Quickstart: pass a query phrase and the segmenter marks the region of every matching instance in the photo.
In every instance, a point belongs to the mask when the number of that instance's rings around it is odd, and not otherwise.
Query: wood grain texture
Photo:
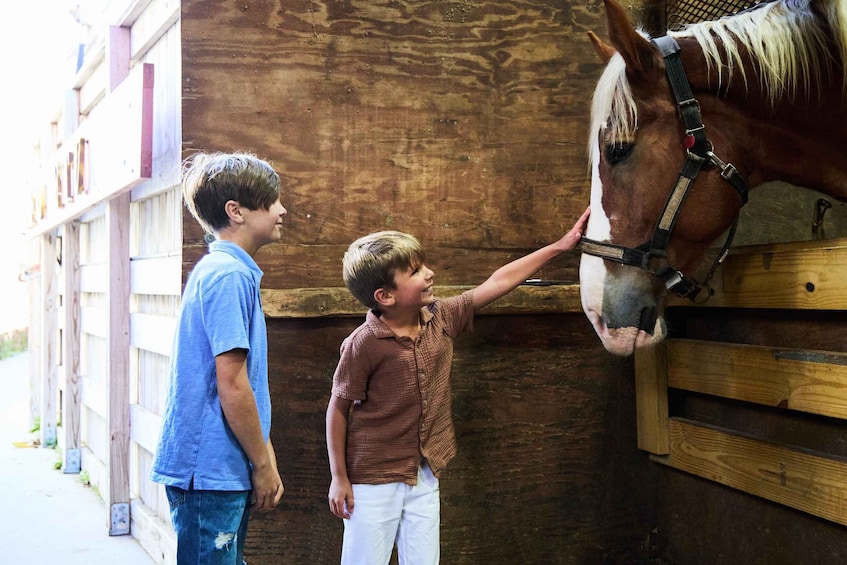
[[[844,526],[708,481],[697,476],[666,467],[660,473],[660,489],[663,494],[659,502],[661,521],[656,537],[656,545],[663,548],[662,557],[669,563],[683,563],[687,565],[715,565],[716,557],[725,564],[787,565],[809,564],[824,565],[841,565],[844,557]]]
[[[669,363],[667,348],[664,343],[653,348],[637,350],[634,355],[637,417],[638,447],[650,453],[661,455],[667,454],[669,449],[668,422],[668,385]]]
[[[78,450],[80,446],[80,429],[81,407],[80,375],[81,361],[80,349],[81,337],[80,253],[79,222],[75,221],[65,224],[62,240],[62,265],[64,272],[64,290],[62,299],[64,314],[64,327],[62,333],[62,364],[64,368],[65,383],[62,398],[62,424],[64,436],[64,468],[68,469],[68,450]],[[80,465],[76,464],[70,467],[78,469]]]
[[[125,192],[108,202],[106,225],[108,236],[108,261],[109,265],[108,300],[107,353],[106,357],[108,386],[104,387],[108,397],[108,433],[105,437],[108,442],[108,481],[109,491],[106,509],[110,535],[126,535],[130,533],[129,515],[126,521],[118,520],[111,513],[115,504],[129,504],[131,498],[129,461],[130,441],[130,410],[129,406],[130,388],[130,271],[129,236],[130,192]]]
[[[667,457],[653,456],[655,460],[676,468],[847,526],[847,514],[843,502],[847,494],[847,462],[802,450],[771,444],[716,428],[697,424],[688,420],[672,419],[670,423],[671,451]]]
[[[798,349],[763,347],[675,339],[667,341],[668,361],[668,385],[677,388],[747,402],[823,415],[843,419],[847,418],[847,357],[842,353]]]
[[[487,316],[476,319],[474,332],[458,339],[453,374],[453,409],[460,453],[449,465],[442,480],[442,562],[459,564],[566,563],[638,563],[647,556],[639,546],[654,526],[656,469],[636,447],[632,360],[605,355],[581,314],[540,316]],[[273,407],[273,437],[286,490],[281,507],[272,513],[254,517],[246,555],[249,563],[337,563],[340,553],[342,524],[329,513],[326,497],[330,479],[326,453],[324,417],[340,342],[361,320],[342,318],[321,318],[308,320],[276,319],[268,321],[272,348],[270,372]]]
[[[332,316],[354,316],[361,318],[367,309],[353,297],[347,288],[305,288],[286,290],[261,290],[264,315],[274,318],[306,318]],[[530,314],[555,314],[582,312],[578,285],[557,285],[543,286],[521,285],[510,293],[480,310],[477,315]],[[454,296],[471,289],[471,286],[435,286],[435,295],[440,298]]]
[[[753,245],[733,248],[713,281],[714,295],[701,305],[707,308],[722,307],[827,310],[847,310],[847,266],[847,239],[836,239]],[[669,304],[676,306],[684,304],[683,300],[675,297],[670,299]]]
[[[663,556],[670,561],[696,565],[710,564],[718,554],[726,563],[767,563],[771,565],[790,565],[801,562],[835,564],[843,561],[843,527],[771,501],[751,496],[716,483],[667,469],[661,473],[663,495],[659,501],[660,524],[658,544],[664,548]],[[762,389],[791,392],[779,384],[787,374],[782,370],[767,372],[756,363],[749,368],[747,352],[738,359],[727,344],[737,344],[740,349],[758,356],[757,350],[770,351],[775,349],[847,352],[847,336],[841,311],[686,307],[669,309],[669,326],[673,337],[716,342],[707,348],[725,348],[725,356],[688,352],[670,366],[698,366],[697,371],[709,388],[724,388],[721,374],[711,370],[716,366],[731,367],[731,372],[741,376],[747,374],[752,381],[739,387],[744,391],[758,382]],[[771,446],[813,451],[843,462],[847,456],[844,420],[785,409],[776,399],[768,406],[678,389],[670,389],[669,404],[671,415],[728,430]],[[669,340],[668,347],[673,350],[673,340]],[[823,401],[830,403],[828,392]]]
[[[526,252],[561,236],[588,203],[585,143],[590,93],[602,68],[584,33],[605,26],[596,4],[500,1],[444,3],[406,2],[253,2],[249,4],[194,1],[183,3],[183,116],[184,150],[251,150],[271,160],[284,176],[283,202],[289,210],[283,244],[310,246],[310,252],[336,245],[338,262],[345,247],[360,235],[383,228],[413,232],[427,245],[466,251],[491,250]],[[267,288],[290,288],[269,269]],[[473,278],[477,264],[465,262],[461,267]],[[499,263],[485,263],[480,267],[491,272]],[[471,284],[475,280],[455,280],[453,284]],[[574,280],[576,260],[568,266]]]

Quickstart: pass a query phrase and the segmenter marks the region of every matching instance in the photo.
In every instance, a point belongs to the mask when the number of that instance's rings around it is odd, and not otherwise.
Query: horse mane
[[[729,83],[735,69],[739,69],[746,88],[748,76],[741,60],[741,48],[745,49],[755,63],[762,89],[771,104],[785,97],[792,100],[799,86],[811,94],[813,86],[819,86],[824,69],[831,74],[834,57],[839,57],[842,64],[847,60],[847,2],[836,0],[780,0],[759,4],[753,9],[717,20],[692,24],[677,32],[667,33],[676,38],[693,37],[701,47],[709,70],[715,69],[718,79],[718,89]],[[602,130],[607,130],[612,144],[631,141],[637,128],[638,118],[637,109],[627,77],[625,63],[620,54],[615,54],[609,61],[596,87],[592,104],[589,144],[589,157],[593,159],[592,151]],[[836,56],[827,52],[831,34],[839,52]],[[815,7],[824,15],[823,19],[818,16]],[[843,79],[847,90],[847,75]]]

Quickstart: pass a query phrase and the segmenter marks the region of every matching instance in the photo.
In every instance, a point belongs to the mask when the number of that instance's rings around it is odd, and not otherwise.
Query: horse
[[[732,233],[749,190],[775,180],[818,191],[844,201],[847,193],[847,78],[847,0],[778,0],[714,21],[697,23],[654,39],[633,27],[623,9],[613,0],[604,0],[610,45],[588,31],[596,52],[606,64],[593,95],[589,133],[589,160],[591,176],[590,218],[582,239],[579,275],[582,307],[607,351],[624,357],[659,343],[668,335],[663,311],[669,291],[694,300],[709,281],[698,281],[689,273],[702,271],[705,255],[722,234],[728,234],[720,257],[709,271],[712,275],[731,244]]]

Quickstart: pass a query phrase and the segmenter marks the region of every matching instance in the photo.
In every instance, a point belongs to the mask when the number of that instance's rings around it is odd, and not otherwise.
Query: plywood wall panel
[[[588,202],[585,149],[589,96],[601,67],[583,32],[603,26],[600,12],[591,5],[494,1],[477,3],[263,2],[244,4],[199,1],[183,4],[183,123],[185,156],[197,150],[249,150],[273,161],[284,177],[283,201],[289,210],[283,244],[345,246],[362,234],[380,229],[408,230],[430,244],[465,249],[531,249],[561,236]],[[273,287],[289,285],[271,272],[266,282]],[[566,267],[575,273],[575,261]]]

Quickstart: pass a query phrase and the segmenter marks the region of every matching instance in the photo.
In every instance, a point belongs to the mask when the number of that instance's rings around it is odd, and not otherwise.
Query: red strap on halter
[[[691,134],[687,134],[684,139],[684,145],[685,149],[689,150],[693,148],[696,142],[695,136]]]

